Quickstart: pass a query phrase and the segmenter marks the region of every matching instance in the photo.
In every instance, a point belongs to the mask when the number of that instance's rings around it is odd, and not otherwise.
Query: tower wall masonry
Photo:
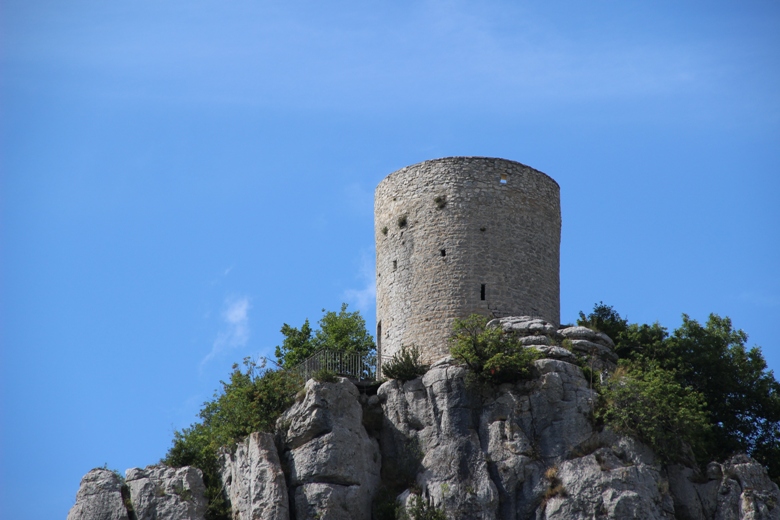
[[[375,192],[375,225],[377,284],[377,344],[381,360],[387,360],[404,346],[417,345],[426,361],[432,361],[448,355],[453,320],[477,313],[492,317],[521,316],[541,317],[557,326],[560,318],[559,267],[561,218],[559,186],[551,177],[523,164],[502,159],[475,157],[453,157],[427,161],[398,170],[381,181]]]

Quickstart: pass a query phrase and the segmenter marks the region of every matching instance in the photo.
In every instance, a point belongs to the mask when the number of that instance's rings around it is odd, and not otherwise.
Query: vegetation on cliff
[[[259,364],[249,358],[244,359],[243,368],[234,363],[228,382],[221,381],[221,389],[215,392],[213,399],[204,403],[199,414],[200,420],[189,427],[174,433],[173,445],[161,462],[174,467],[195,466],[203,471],[209,507],[206,516],[207,520],[229,520],[230,511],[224,499],[218,472],[218,453],[221,447],[230,447],[254,431],[271,432],[279,416],[293,403],[295,395],[302,387],[302,382],[294,373],[285,369],[292,368],[321,348],[329,348],[337,351],[362,353],[368,357],[374,350],[373,338],[365,329],[365,321],[358,312],[347,312],[347,304],[342,304],[340,312],[324,312],[323,318],[319,321],[320,329],[313,331],[307,319],[299,330],[284,323],[281,331],[285,338],[282,345],[276,348],[278,370],[269,368],[264,360]]]
[[[746,348],[747,334],[733,328],[731,321],[712,314],[704,325],[683,315],[683,324],[671,333],[657,323],[651,325],[630,323],[609,306],[600,303],[587,315],[581,313],[577,324],[606,333],[615,341],[615,351],[620,357],[617,370],[594,387],[602,396],[594,414],[597,421],[637,438],[651,446],[662,460],[680,462],[722,460],[735,453],[745,452],[765,465],[774,479],[780,478],[780,385],[768,369],[759,347]],[[255,431],[272,431],[279,416],[291,405],[303,382],[289,370],[321,348],[371,355],[374,351],[373,339],[366,330],[364,318],[342,306],[339,312],[324,312],[318,330],[312,330],[307,319],[299,329],[285,324],[281,330],[285,340],[276,350],[277,370],[245,358],[243,366],[235,365],[229,378],[199,412],[199,421],[174,434],[173,444],[162,462],[172,466],[194,465],[203,471],[209,503],[208,520],[227,520],[230,513],[223,496],[218,467],[218,451]],[[470,368],[481,381],[489,385],[531,378],[534,360],[541,356],[535,349],[525,348],[519,339],[497,327],[487,328],[488,318],[476,315],[455,322],[451,345],[452,355]],[[420,363],[420,352],[410,347],[385,366],[386,375],[404,380],[419,376],[428,368]],[[420,505],[421,513],[439,514]]]
[[[214,393],[214,400],[205,402],[199,414],[200,421],[174,433],[173,445],[161,462],[173,467],[194,466],[202,470],[209,504],[206,516],[207,520],[229,520],[230,511],[222,492],[222,483],[219,478],[218,453],[223,446],[231,446],[254,431],[271,431],[277,418],[292,404],[295,394],[301,387],[300,381],[289,373],[279,370],[268,369],[263,365],[258,365],[249,358],[245,358],[243,370],[235,363],[228,382],[221,381],[222,389]]]
[[[421,362],[421,351],[415,346],[408,347],[402,346],[401,350],[394,355],[390,360],[383,362],[381,371],[383,377],[390,379],[397,379],[402,381],[406,381],[414,379],[425,374],[430,366]]]
[[[655,438],[660,442],[649,444],[663,453],[674,447],[673,436],[680,435],[693,448],[699,461],[722,460],[735,453],[746,453],[767,467],[772,478],[780,479],[780,385],[767,366],[759,347],[746,348],[747,333],[734,328],[730,319],[711,314],[704,325],[686,315],[682,315],[682,325],[671,333],[659,324],[631,324],[611,307],[600,302],[588,316],[581,312],[578,324],[604,332],[614,339],[621,366],[605,390],[606,407],[600,414],[611,426],[644,439]],[[649,413],[645,408],[651,401],[665,410],[661,416]],[[632,429],[627,418],[632,415],[636,427]]]
[[[338,352],[362,354],[369,357],[375,349],[374,339],[366,330],[365,321],[358,311],[348,312],[345,302],[338,313],[323,309],[324,315],[318,324],[320,329],[313,331],[307,318],[299,329],[285,323],[280,330],[285,337],[282,344],[275,349],[275,355],[280,366],[286,369],[291,369],[311,356],[320,349],[327,349]]]
[[[511,382],[531,377],[531,363],[540,357],[539,353],[534,350],[525,348],[517,338],[506,334],[498,327],[487,328],[488,318],[477,314],[473,314],[467,318],[454,321],[450,351],[453,357],[468,366],[480,380],[490,383],[496,383]]]

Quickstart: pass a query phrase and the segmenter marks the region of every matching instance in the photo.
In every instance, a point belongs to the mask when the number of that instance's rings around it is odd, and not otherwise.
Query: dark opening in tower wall
[[[484,301],[486,298],[486,284],[481,284],[480,295],[480,299]]]
[[[445,249],[441,249],[440,251],[440,255],[443,257],[447,256],[446,255],[446,251]]]
[[[501,184],[506,184],[508,180],[508,175],[506,174],[501,174],[500,181]]]

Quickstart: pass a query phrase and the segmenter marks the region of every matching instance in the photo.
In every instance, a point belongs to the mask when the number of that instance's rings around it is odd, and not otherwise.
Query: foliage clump
[[[254,431],[271,431],[277,418],[292,404],[294,395],[301,387],[301,381],[285,371],[265,369],[264,364],[258,365],[249,358],[244,358],[244,371],[235,363],[228,382],[221,381],[222,389],[214,394],[214,399],[205,403],[199,414],[201,421],[174,433],[173,445],[162,460],[164,464],[174,467],[195,466],[202,470],[206,487],[206,497],[209,502],[206,520],[228,520],[230,512],[222,492],[222,484],[219,477],[218,458],[219,449],[224,446],[231,446]]]
[[[468,366],[478,378],[485,382],[494,383],[514,382],[531,377],[531,368],[533,362],[541,356],[536,350],[526,347],[515,337],[504,334],[500,328],[486,327],[489,318],[473,313],[469,318],[454,321],[453,334],[450,340],[451,344],[450,351],[453,357]]]
[[[311,328],[308,318],[299,329],[284,323],[281,329],[284,339],[282,345],[276,347],[275,352],[279,365],[286,369],[293,368],[310,357],[318,351],[322,349],[345,353],[358,353],[367,357],[375,353],[374,338],[367,332],[365,321],[358,311],[351,312],[347,311],[348,306],[345,302],[338,313],[333,311],[326,312],[323,308],[324,315],[318,323],[320,328],[316,331]]]
[[[279,370],[267,369],[264,361],[259,364],[245,357],[242,369],[235,363],[228,382],[221,381],[222,389],[214,393],[214,398],[203,405],[199,414],[200,421],[174,433],[173,445],[161,462],[173,467],[192,466],[202,469],[208,502],[206,520],[230,520],[230,511],[222,493],[222,484],[219,477],[218,456],[220,448],[233,446],[252,432],[272,432],[279,416],[293,404],[296,393],[302,389],[303,383],[294,372],[286,369],[294,367],[322,348],[351,353],[358,352],[368,356],[374,351],[373,338],[367,333],[364,320],[358,312],[348,312],[344,303],[339,312],[325,312],[319,323],[320,329],[313,331],[307,319],[299,330],[284,323],[281,331],[285,337],[283,344],[275,349]],[[322,371],[314,376],[323,381],[338,380],[333,372]]]
[[[702,394],[677,382],[673,373],[655,366],[642,367],[635,363],[621,361],[618,369],[601,389],[604,405],[596,410],[596,416],[616,431],[636,438],[651,447],[661,460],[668,462],[687,462],[685,456],[689,448],[699,451],[701,443],[709,431],[710,424]]]
[[[409,348],[402,346],[400,351],[395,354],[392,359],[382,364],[382,375],[387,378],[392,379],[397,379],[403,381],[409,381],[425,374],[429,368],[429,365],[423,364],[420,360],[420,351],[415,345]]]
[[[311,377],[316,381],[322,383],[334,383],[339,381],[339,377],[335,372],[331,370],[326,368],[322,368],[314,373]]]
[[[404,520],[446,520],[446,516],[444,510],[435,506],[430,499],[425,499],[414,493],[410,498],[408,503],[408,507],[404,514],[401,515]]]
[[[682,325],[671,333],[658,323],[650,324],[630,323],[609,306],[599,302],[588,316],[580,313],[579,325],[588,326],[606,333],[614,340],[622,368],[613,379],[605,393],[607,410],[602,412],[603,419],[616,420],[628,411],[624,407],[631,406],[628,391],[642,399],[659,399],[657,404],[672,414],[664,418],[668,427],[674,427],[675,421],[685,417],[693,433],[688,434],[687,441],[700,461],[723,460],[736,453],[747,453],[765,466],[773,479],[780,480],[780,385],[767,365],[759,347],[746,348],[748,336],[742,330],[734,329],[730,319],[711,314],[703,325],[683,313]],[[675,400],[685,408],[681,415],[672,413]],[[665,439],[671,432],[654,434],[657,439]],[[708,427],[702,427],[700,410],[704,413]],[[676,444],[662,444],[662,450],[667,450]]]

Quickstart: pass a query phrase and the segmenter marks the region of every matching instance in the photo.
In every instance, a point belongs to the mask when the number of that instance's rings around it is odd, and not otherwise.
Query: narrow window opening
[[[480,295],[481,300],[484,301],[486,297],[486,284],[481,284]]]
[[[447,256],[446,255],[446,251],[445,249],[441,249],[440,251],[440,255],[443,257]]]
[[[393,260],[393,270],[395,271],[397,268],[397,260]]]
[[[508,179],[508,175],[506,174],[501,174],[500,183],[502,184],[506,184]]]

